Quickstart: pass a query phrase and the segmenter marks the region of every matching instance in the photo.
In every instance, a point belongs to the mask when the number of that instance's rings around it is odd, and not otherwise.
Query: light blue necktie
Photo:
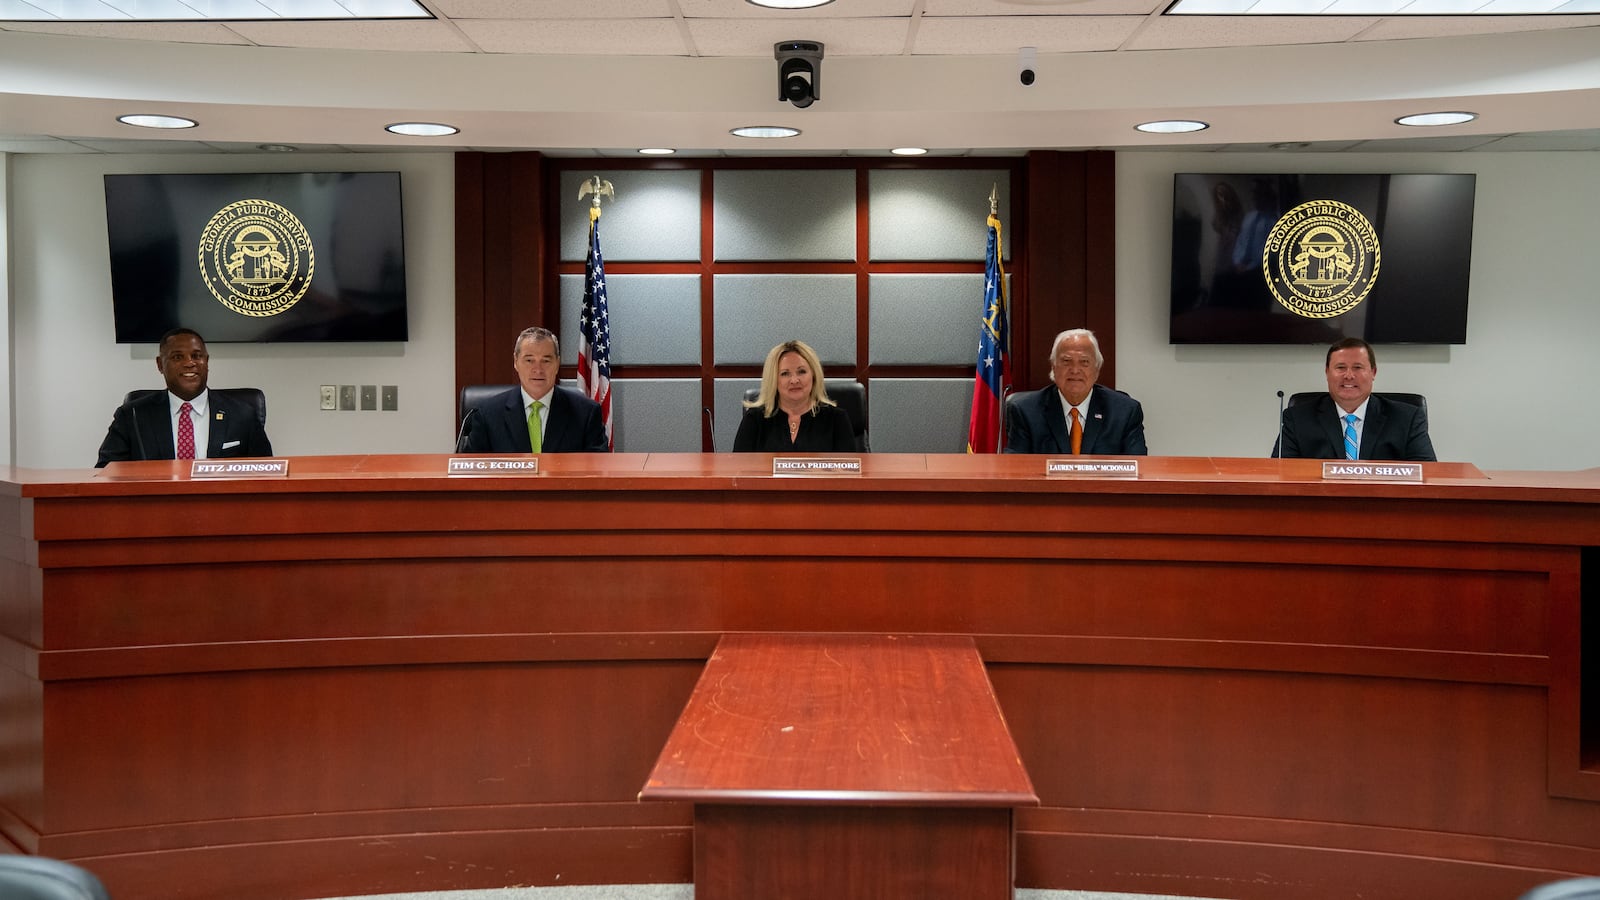
[[[1357,434],[1355,427],[1358,417],[1352,413],[1344,416],[1345,427],[1343,436],[1344,442],[1345,458],[1351,460],[1359,459]]]

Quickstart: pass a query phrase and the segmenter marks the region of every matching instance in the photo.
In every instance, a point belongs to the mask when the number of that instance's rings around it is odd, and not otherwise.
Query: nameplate
[[[1104,460],[1059,458],[1046,460],[1045,473],[1047,477],[1070,478],[1138,478],[1138,460]]]
[[[798,458],[778,457],[773,459],[773,476],[822,476],[861,475],[863,461],[859,458],[818,458],[804,457]]]
[[[1398,463],[1325,461],[1322,465],[1322,478],[1327,480],[1377,481],[1392,482],[1412,482],[1419,483],[1423,481],[1423,466],[1419,463]]]
[[[288,473],[288,459],[212,460],[208,459],[192,461],[190,479],[220,478],[267,478],[286,477]]]
[[[519,456],[503,457],[475,456],[448,459],[446,475],[484,476],[537,475],[539,458],[535,456]]]

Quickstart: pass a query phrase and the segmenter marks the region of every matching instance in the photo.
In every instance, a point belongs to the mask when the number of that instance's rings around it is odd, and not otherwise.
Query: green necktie
[[[539,414],[543,404],[539,401],[533,401],[531,405],[528,420],[528,428],[532,453],[540,453],[542,449],[542,431]]]

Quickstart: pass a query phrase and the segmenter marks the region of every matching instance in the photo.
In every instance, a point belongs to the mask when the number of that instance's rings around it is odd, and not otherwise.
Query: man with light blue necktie
[[[1272,455],[1293,458],[1437,461],[1428,431],[1425,409],[1371,392],[1377,369],[1373,348],[1364,340],[1349,336],[1331,345],[1324,362],[1329,394],[1309,403],[1297,403],[1284,410],[1281,427],[1281,447],[1275,446]]]

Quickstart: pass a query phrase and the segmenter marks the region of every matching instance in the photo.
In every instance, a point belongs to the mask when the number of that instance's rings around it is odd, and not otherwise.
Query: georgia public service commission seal
[[[246,316],[267,317],[285,312],[307,293],[314,273],[314,250],[307,229],[289,209],[267,200],[249,199],[228,204],[216,213],[205,226],[199,242],[198,257],[202,277],[211,294],[228,309]]]
[[[1280,217],[1268,235],[1263,251],[1263,276],[1276,301],[1294,313],[1309,318],[1331,318],[1356,308],[1368,295],[1376,282],[1381,260],[1380,246],[1373,226],[1357,209],[1335,200],[1316,200],[1301,204]]]

